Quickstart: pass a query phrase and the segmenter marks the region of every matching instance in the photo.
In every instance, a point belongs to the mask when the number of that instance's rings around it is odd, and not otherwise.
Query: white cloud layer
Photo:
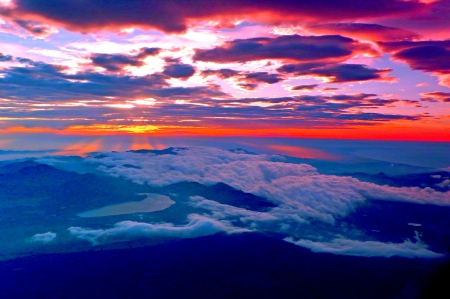
[[[450,179],[447,179],[438,184],[436,185],[442,188],[449,188],[450,190]]]
[[[70,234],[80,239],[88,241],[95,245],[122,240],[127,240],[131,238],[146,237],[165,237],[188,238],[194,238],[214,234],[219,232],[234,233],[244,232],[250,230],[233,227],[228,221],[219,221],[195,214],[189,216],[189,221],[186,225],[176,226],[171,223],[152,224],[148,223],[129,221],[123,221],[115,224],[113,228],[105,229],[92,229],[77,227],[71,227],[68,229]]]
[[[57,236],[57,234],[52,232],[45,232],[47,233],[36,234],[29,239],[30,242],[44,243],[48,243],[53,241]]]
[[[330,242],[316,242],[309,240],[301,240],[295,241],[291,238],[287,238],[284,240],[299,246],[307,248],[314,252],[332,253],[333,254],[356,256],[373,257],[389,257],[396,256],[408,258],[439,258],[444,256],[443,254],[432,252],[434,251],[429,250],[427,245],[418,240],[414,242],[406,240],[402,243],[386,243],[374,241],[360,241],[341,238],[335,239]]]
[[[430,188],[406,187],[401,188],[377,185],[372,183],[362,182],[354,178],[319,174],[315,168],[306,164],[296,164],[273,161],[275,157],[268,155],[254,155],[243,153],[236,153],[214,148],[196,147],[187,149],[176,149],[177,155],[167,155],[141,154],[129,152],[113,153],[104,153],[107,157],[100,159],[92,157],[86,158],[89,163],[97,164],[99,169],[111,175],[125,177],[138,183],[156,186],[163,186],[184,181],[193,181],[209,185],[222,182],[235,188],[267,199],[279,205],[269,213],[280,220],[291,220],[303,223],[312,220],[318,220],[329,223],[334,223],[336,217],[345,217],[359,205],[368,199],[388,200],[410,202],[420,204],[450,205],[450,192],[439,192]],[[125,163],[137,166],[137,168],[124,167]],[[206,202],[202,204],[212,204]]]
[[[244,222],[255,221],[274,221],[279,219],[269,212],[258,212],[236,207],[229,205],[219,203],[215,201],[206,199],[200,196],[191,196],[190,199],[190,205],[197,208],[201,208],[212,212],[212,217],[215,219],[225,219],[233,217],[237,217],[240,221]]]

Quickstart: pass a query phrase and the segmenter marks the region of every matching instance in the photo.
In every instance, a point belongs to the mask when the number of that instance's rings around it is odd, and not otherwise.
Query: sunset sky
[[[450,0],[377,0],[367,1],[333,0],[259,1],[245,0],[188,1],[176,0],[44,0],[0,0],[0,146],[7,148],[15,139],[33,136],[58,136],[62,138],[77,136],[93,136],[130,135],[134,138],[151,137],[191,137],[196,136],[333,138],[358,139],[437,141],[450,141]]]

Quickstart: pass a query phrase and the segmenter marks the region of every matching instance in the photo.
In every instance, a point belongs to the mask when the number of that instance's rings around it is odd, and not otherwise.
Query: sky
[[[82,137],[90,137],[91,142],[71,145],[73,149],[79,147],[97,150],[104,137],[122,135],[132,138],[133,148],[149,144],[145,138],[250,137],[318,138],[429,141],[450,141],[450,0],[390,0],[354,1],[346,0],[286,1],[218,0],[214,1],[98,0],[0,0],[0,146],[7,149],[31,139],[40,144],[37,148],[46,148],[46,139],[78,140]]]

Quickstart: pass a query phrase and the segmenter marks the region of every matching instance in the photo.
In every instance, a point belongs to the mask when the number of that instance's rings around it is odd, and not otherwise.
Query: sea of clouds
[[[431,204],[445,206],[450,206],[450,192],[438,192],[431,188],[382,186],[366,182],[361,182],[357,178],[319,174],[316,168],[306,164],[297,164],[274,161],[274,158],[281,160],[279,156],[249,154],[245,152],[233,152],[215,148],[197,147],[175,149],[176,155],[158,155],[150,153],[143,154],[131,152],[124,152],[102,153],[102,159],[96,158],[97,154],[86,158],[87,162],[98,165],[97,169],[114,176],[126,178],[140,184],[146,184],[154,186],[165,186],[179,182],[187,181],[210,185],[221,182],[248,193],[263,197],[278,205],[273,213],[279,212],[299,221],[303,222],[313,219],[331,223],[335,222],[335,217],[343,217],[354,211],[358,204],[371,199],[410,202],[420,204]]]
[[[156,153],[118,152],[93,153],[85,158],[85,162],[106,174],[127,179],[137,183],[160,187],[184,181],[197,182],[206,185],[211,185],[221,182],[240,190],[269,200],[278,206],[265,212],[258,212],[219,203],[212,198],[193,196],[189,198],[189,205],[209,211],[206,215],[192,214],[188,216],[189,223],[182,225],[175,225],[171,223],[161,223],[157,224],[129,221],[120,222],[110,229],[93,229],[78,227],[69,227],[69,233],[77,238],[89,241],[94,245],[129,237],[162,236],[189,238],[203,236],[219,232],[234,233],[263,230],[268,227],[277,227],[276,231],[288,234],[294,225],[311,225],[321,223],[332,226],[340,219],[344,218],[367,201],[374,200],[399,201],[417,204],[429,204],[443,206],[450,206],[450,192],[440,192],[430,188],[381,186],[351,177],[320,174],[315,167],[305,164],[296,164],[283,162],[283,157],[275,155],[253,154],[242,151],[230,151],[207,147],[175,148],[172,154],[161,155]],[[316,251],[352,255],[389,257],[394,255],[413,258],[420,257],[429,258],[442,256],[426,248],[428,246],[417,239],[415,242],[406,240],[402,243],[384,243],[372,240],[351,240],[340,236],[322,241],[299,238],[296,242],[293,237],[287,237],[286,241]],[[235,226],[235,220],[239,220],[239,225]]]

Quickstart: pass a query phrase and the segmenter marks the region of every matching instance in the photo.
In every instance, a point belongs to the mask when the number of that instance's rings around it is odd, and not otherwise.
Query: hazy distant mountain
[[[151,150],[147,149],[131,150],[127,152],[130,152],[142,154],[144,154],[151,153],[157,155],[164,155],[168,154],[173,155],[177,155],[177,150],[185,150],[188,148],[179,147],[173,148],[175,147],[170,147],[165,149],[159,150]]]
[[[450,172],[444,171],[440,171],[438,172],[430,172],[410,174],[405,175],[389,176],[382,172],[375,174],[370,174],[361,172],[351,173],[340,173],[339,175],[355,177],[362,181],[371,182],[380,185],[386,185],[398,187],[413,187],[415,186],[423,188],[428,187],[436,190],[446,192],[449,188],[441,184],[450,178]]]
[[[22,169],[27,167],[31,167],[40,165],[40,163],[38,163],[33,160],[26,160],[24,161],[18,162],[6,164],[7,165],[0,166],[0,174],[11,173],[16,172]]]

